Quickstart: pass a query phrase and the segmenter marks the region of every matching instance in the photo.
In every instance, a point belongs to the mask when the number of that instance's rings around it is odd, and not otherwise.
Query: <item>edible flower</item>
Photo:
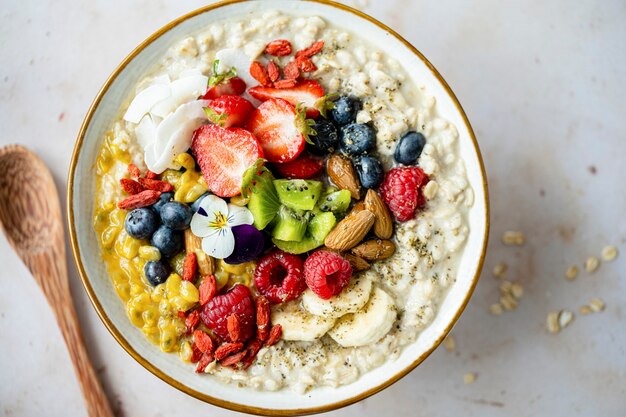
[[[197,213],[193,215],[191,223],[191,232],[202,239],[202,247],[203,251],[214,258],[223,259],[229,256],[234,252],[235,246],[235,239],[232,228],[241,225],[252,225],[254,220],[251,212],[246,208],[228,204],[222,199],[214,195],[208,195],[201,200]]]

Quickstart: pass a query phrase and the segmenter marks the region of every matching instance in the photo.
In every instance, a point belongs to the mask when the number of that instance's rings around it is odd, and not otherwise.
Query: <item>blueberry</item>
[[[401,138],[396,147],[394,154],[394,159],[399,163],[406,165],[412,165],[416,163],[421,154],[426,141],[425,137],[420,132],[410,131]]]
[[[355,122],[357,114],[361,107],[361,103],[360,100],[354,97],[346,96],[340,96],[334,103],[334,108],[330,110],[330,118],[339,126],[343,126]]]
[[[342,152],[351,155],[357,155],[365,153],[373,149],[375,145],[376,135],[373,127],[369,125],[353,123],[354,124],[349,124],[341,128],[340,148]]]
[[[152,206],[157,213],[161,212],[160,211],[162,206],[166,203],[170,201],[174,198],[174,193],[172,192],[164,192],[166,193],[162,193],[157,202],[152,205],[154,206]]]
[[[153,233],[151,241],[151,245],[157,248],[165,259],[173,256],[181,250],[183,241],[182,234],[178,231],[173,230],[163,224]]]
[[[146,239],[150,238],[159,225],[159,220],[157,215],[152,208],[143,207],[135,209],[128,213],[125,220],[125,229],[130,236],[137,239]]]
[[[356,161],[356,169],[361,185],[365,188],[377,188],[383,180],[384,174],[382,165],[378,159],[369,155],[364,155]]]
[[[201,202],[206,196],[210,195],[210,193],[208,192],[206,192],[203,194],[197,199],[192,203],[191,208],[194,213],[197,212]]]
[[[145,276],[149,283],[154,286],[164,283],[167,279],[169,275],[169,268],[167,264],[163,262],[159,261],[150,261],[145,264],[144,270]]]
[[[185,204],[177,202],[167,202],[161,207],[160,214],[161,219],[164,225],[175,230],[183,230],[189,227],[193,213],[191,209]]]
[[[332,153],[337,147],[339,141],[337,129],[333,123],[326,119],[319,119],[315,124],[314,128],[317,134],[315,135],[311,135],[310,138],[314,144],[309,148],[313,153],[318,154]]]

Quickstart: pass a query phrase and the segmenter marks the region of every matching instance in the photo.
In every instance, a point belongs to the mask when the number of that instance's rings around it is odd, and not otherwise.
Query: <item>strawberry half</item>
[[[322,158],[314,156],[307,152],[303,152],[297,159],[289,162],[275,164],[275,168],[281,176],[291,179],[308,179],[317,175],[324,167],[324,162]]]
[[[222,96],[227,95],[240,95],[244,93],[247,87],[245,82],[241,78],[237,77],[232,77],[234,78],[226,79],[213,86],[208,88],[207,92],[202,97],[202,99],[209,100],[215,99]]]
[[[271,87],[257,86],[249,89],[248,92],[251,96],[261,101],[265,101],[272,98],[279,98],[285,100],[294,106],[296,106],[301,103],[307,108],[307,117],[316,118],[321,112],[324,113],[327,107],[323,87],[318,83],[311,80],[305,80],[296,84],[294,87],[281,89]]]
[[[308,129],[308,125],[303,112],[299,113],[290,103],[282,99],[269,99],[261,104],[252,114],[248,123],[247,128],[258,140],[264,152],[266,159],[270,162],[286,162],[294,160],[303,150],[305,146],[305,135]]]
[[[253,165],[260,158],[264,157],[263,151],[254,136],[245,129],[237,128],[223,128],[214,124],[202,126],[194,132],[192,143],[192,149],[210,191],[221,197],[231,197],[240,193],[243,175],[247,168]]]
[[[234,126],[241,126],[245,125],[250,115],[254,109],[254,106],[249,101],[242,97],[235,95],[224,95],[211,101],[209,105],[205,109],[206,116],[211,122],[226,128]]]

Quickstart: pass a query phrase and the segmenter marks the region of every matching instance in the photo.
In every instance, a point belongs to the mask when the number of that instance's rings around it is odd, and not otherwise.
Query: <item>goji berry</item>
[[[195,330],[193,333],[193,337],[195,345],[197,346],[200,351],[204,353],[213,352],[215,348],[215,344],[212,338],[206,333],[200,330]]]
[[[215,360],[215,358],[213,354],[209,353],[204,353],[198,362],[196,369],[196,373],[203,373],[208,365]]]
[[[158,174],[155,173],[150,170],[147,170],[145,177],[147,179],[158,179]]]
[[[257,338],[262,341],[266,340],[269,333],[270,323],[270,304],[266,297],[260,296],[255,299],[256,309]]]
[[[279,324],[275,324],[277,325],[273,326],[269,333],[268,339],[266,340],[265,345],[266,346],[271,346],[278,342],[282,335],[282,326]]]
[[[232,354],[226,357],[220,361],[220,364],[225,367],[233,365],[235,365],[241,362],[244,357],[245,357],[247,352],[245,350],[240,352]]]
[[[250,342],[246,350],[246,355],[242,361],[243,363],[243,369],[246,369],[252,365],[258,353],[263,346],[263,341],[259,340],[260,339],[256,339]]]
[[[133,195],[118,203],[118,208],[125,210],[132,210],[137,208],[146,207],[156,203],[161,195],[161,191],[149,190],[145,190],[137,194]]]
[[[198,362],[203,355],[203,352],[199,349],[195,343],[193,343],[192,346],[192,355],[190,360],[193,364],[194,363]]]
[[[238,316],[235,314],[231,314],[227,319],[227,326],[228,334],[232,342],[238,342],[240,338],[240,322]]]
[[[275,40],[268,43],[265,49],[265,52],[270,55],[277,56],[289,56],[292,52],[292,45],[288,40],[280,39],[279,40]]]
[[[300,76],[300,71],[297,62],[294,60],[292,60],[283,68],[283,72],[285,79],[293,80],[297,80]]]
[[[182,279],[186,281],[193,281],[195,278],[197,270],[197,258],[195,252],[189,252],[186,256],[184,260],[182,275]]]
[[[200,314],[199,310],[193,310],[185,319],[185,323],[187,330],[187,334],[191,334],[195,329],[198,325],[200,321]]]
[[[128,170],[129,172],[131,177],[137,179],[141,176],[141,172],[137,166],[133,163],[132,163],[128,165]]]
[[[298,82],[294,79],[284,79],[286,80],[281,80],[274,83],[274,87],[280,89],[286,89],[294,87],[297,83]]]
[[[120,180],[120,184],[123,190],[127,193],[131,195],[134,195],[139,193],[143,191],[145,189],[144,188],[141,184],[136,181],[132,179],[127,178],[123,178],[121,179]]]
[[[216,280],[214,275],[208,275],[204,277],[204,278],[199,288],[199,301],[202,306],[206,304],[214,297],[217,292],[217,285]]]
[[[307,48],[301,50],[296,53],[296,57],[301,56],[305,57],[309,57],[309,58],[317,54],[323,49],[324,45],[324,41],[317,41]]]
[[[232,354],[241,351],[244,347],[243,343],[238,342],[236,343],[225,343],[218,347],[215,352],[215,358],[219,361]]]
[[[252,77],[258,81],[261,85],[265,86],[269,86],[271,83],[267,69],[258,61],[254,61],[251,65],[249,70]]]
[[[296,62],[300,70],[304,72],[311,72],[317,70],[317,68],[315,64],[310,57],[309,57],[302,55],[300,56],[296,56]]]
[[[174,186],[168,182],[154,179],[144,178],[140,178],[138,181],[145,189],[154,190],[162,192],[169,192],[174,191]]]
[[[278,66],[275,62],[271,61],[268,64],[267,71],[268,69],[268,75],[271,82],[274,82],[278,80],[280,76],[280,70]]]

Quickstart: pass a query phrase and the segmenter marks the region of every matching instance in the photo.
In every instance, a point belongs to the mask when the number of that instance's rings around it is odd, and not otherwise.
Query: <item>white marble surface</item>
[[[484,274],[469,306],[453,331],[459,348],[455,354],[439,348],[423,365],[383,393],[331,415],[458,416],[527,416],[531,415],[618,416],[626,415],[626,221],[623,214],[626,207],[626,124],[624,98],[626,90],[626,3],[621,0],[540,1],[458,0],[430,1],[372,0],[363,9],[398,30],[431,59],[453,87],[469,115],[481,144],[489,176],[492,207],[492,236]],[[15,142],[30,146],[49,164],[63,193],[72,146],[86,109],[109,73],[134,46],[167,21],[206,3],[199,0],[80,1],[76,0],[3,0],[0,14],[0,145]],[[66,350],[49,309],[38,288],[4,239],[0,239],[0,413],[5,416],[81,416],[86,415]],[[98,319],[73,269],[70,281],[89,349],[119,416],[233,415],[187,396],[148,373],[119,347]],[[520,280],[526,291],[518,310],[493,318],[486,308],[498,298],[498,289],[490,271],[500,260],[509,263],[509,278]],[[595,295],[607,301],[605,313],[579,317],[559,335],[548,335],[544,325],[546,312],[566,308],[575,311]],[[581,264],[588,255],[597,254],[608,242],[617,245],[622,253],[614,263],[604,263],[594,275],[583,273],[571,284],[563,279],[564,270],[572,263]],[[508,229],[524,230],[528,243],[522,248],[503,247],[498,237]],[[464,386],[463,374],[477,372],[476,383]]]

